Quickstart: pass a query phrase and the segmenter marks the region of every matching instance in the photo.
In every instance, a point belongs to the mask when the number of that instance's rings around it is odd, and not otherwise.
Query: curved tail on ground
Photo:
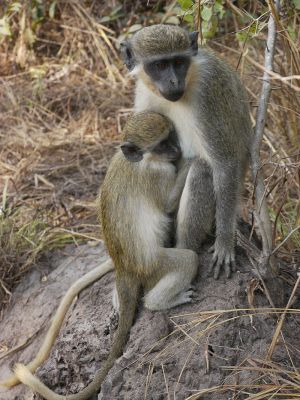
[[[36,370],[47,358],[54,342],[57,337],[66,314],[75,297],[84,289],[91,284],[98,280],[107,273],[113,270],[114,266],[112,261],[109,257],[109,259],[80,278],[70,287],[61,301],[60,304],[52,321],[43,343],[35,358],[25,366],[21,367],[29,373],[34,373]],[[14,374],[4,381],[0,382],[0,386],[10,388],[20,383],[20,379]]]
[[[94,394],[98,392],[108,372],[113,366],[115,361],[122,353],[128,337],[134,318],[138,300],[139,290],[139,285],[131,281],[129,286],[124,285],[118,290],[118,294],[120,297],[120,314],[118,327],[114,337],[112,347],[109,355],[103,367],[97,371],[92,382],[79,393],[65,396],[57,394],[49,388],[30,372],[29,368],[21,364],[17,364],[14,371],[18,379],[29,387],[35,392],[39,393],[43,397],[48,400],[87,400]]]

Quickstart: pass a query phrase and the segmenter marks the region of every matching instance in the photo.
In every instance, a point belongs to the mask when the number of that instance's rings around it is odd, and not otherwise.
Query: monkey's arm
[[[235,239],[236,219],[239,194],[239,190],[241,179],[240,174],[241,168],[239,165],[238,161],[232,161],[218,166],[213,169],[213,178],[216,203],[216,237],[214,246],[210,249],[213,251],[213,256],[210,268],[210,272],[214,271],[214,278],[217,279],[219,275],[222,265],[224,267],[227,278],[230,276],[231,271],[235,271],[236,267],[235,264],[234,243]]]
[[[108,260],[92,270],[76,281],[69,289],[61,301],[42,345],[35,358],[27,365],[27,369],[32,372],[33,372],[45,361],[49,354],[53,344],[58,334],[66,314],[74,298],[85,288],[99,279],[108,272],[113,270],[114,266],[112,260],[109,258]],[[20,381],[14,373],[4,381],[0,382],[0,386],[10,388],[20,383]]]
[[[182,164],[178,172],[175,184],[169,195],[167,202],[166,212],[169,213],[173,213],[177,211],[179,206],[180,199],[184,188],[187,176],[192,163],[192,159],[187,159],[182,162]]]

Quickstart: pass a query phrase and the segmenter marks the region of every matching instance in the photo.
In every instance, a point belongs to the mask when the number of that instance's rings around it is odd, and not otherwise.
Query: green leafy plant
[[[125,16],[122,5],[118,5],[114,8],[113,8],[109,15],[107,15],[103,16],[100,20],[100,23],[111,22],[119,19]]]
[[[31,45],[34,40],[34,33],[38,26],[48,18],[53,19],[55,15],[56,10],[57,0],[48,1],[40,0],[34,0],[30,1],[26,1],[22,3],[17,1],[9,1],[7,5],[2,18],[0,18],[0,40],[7,38],[11,38],[14,36],[12,27],[13,21],[17,18],[19,19],[21,25],[22,16],[24,16],[25,20],[23,23],[26,27],[26,35],[32,39],[28,40]]]
[[[300,0],[292,0],[293,5],[294,5],[297,10],[300,10]]]
[[[3,16],[0,20],[0,40],[6,37],[12,37],[11,22],[14,16],[20,13],[22,9],[22,6],[20,2],[11,2],[7,7],[6,11],[5,11]]]
[[[193,25],[197,25],[197,18],[199,18],[199,8],[200,6],[201,26],[201,30],[203,38],[206,39],[213,38],[218,31],[219,27],[219,21],[223,18],[225,14],[224,1],[220,0],[208,1],[178,0],[178,3],[180,7],[179,14],[188,24]]]

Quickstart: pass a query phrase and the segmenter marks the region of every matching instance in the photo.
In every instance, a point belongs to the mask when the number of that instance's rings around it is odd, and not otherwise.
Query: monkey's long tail
[[[114,337],[112,347],[109,356],[104,365],[99,371],[97,371],[93,380],[89,385],[80,392],[76,394],[66,396],[57,394],[51,390],[36,377],[33,375],[27,367],[21,364],[17,364],[14,371],[17,376],[22,382],[30,387],[33,391],[38,393],[48,400],[86,400],[99,391],[100,387],[108,372],[112,367],[115,361],[122,353],[128,337],[134,318],[138,301],[139,289],[139,285],[137,282],[130,279],[122,279],[121,285],[117,280],[118,287],[117,285],[120,307],[120,314],[118,328]]]
[[[34,372],[47,358],[54,342],[58,334],[66,314],[74,298],[85,288],[99,279],[108,272],[113,270],[114,266],[112,260],[109,258],[108,260],[92,270],[79,279],[70,287],[61,301],[42,345],[36,356],[26,367],[30,372]],[[20,381],[14,373],[4,381],[0,382],[0,386],[10,388],[20,383]]]

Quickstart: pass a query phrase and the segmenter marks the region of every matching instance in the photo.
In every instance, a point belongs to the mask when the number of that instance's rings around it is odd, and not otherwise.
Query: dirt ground
[[[217,281],[204,275],[210,256],[206,253],[200,256],[200,272],[196,281],[194,302],[165,312],[151,312],[144,309],[141,305],[124,354],[117,361],[104,382],[98,400],[126,399],[135,400],[145,399],[150,400],[183,400],[203,389],[225,384],[232,385],[254,382],[260,374],[250,369],[251,365],[259,366],[259,360],[264,359],[276,326],[276,317],[265,312],[233,311],[237,309],[249,308],[247,297],[253,286],[253,272],[244,254],[238,254],[238,271],[229,281],[222,277]],[[70,246],[50,257],[47,261],[29,273],[15,291],[10,305],[0,325],[1,343],[11,348],[23,342],[37,332],[31,344],[17,353],[0,361],[0,377],[5,378],[9,373],[9,369],[17,361],[28,362],[34,355],[45,333],[46,327],[63,294],[72,282],[107,258],[103,245],[94,246],[84,245],[78,247]],[[116,317],[110,300],[115,276],[110,273],[83,292],[71,307],[59,336],[47,362],[38,370],[38,376],[58,393],[65,394],[75,393],[89,383],[96,370],[106,358],[116,326]],[[300,366],[299,338],[300,320],[299,314],[287,316],[282,335],[273,356],[273,362],[283,364],[287,370],[293,363],[296,368]],[[0,400],[22,400],[37,399],[22,384],[9,391],[0,389]],[[248,398],[249,390],[238,389],[205,394],[200,398],[218,400]],[[255,307],[268,307],[265,297],[258,290],[254,300]],[[229,370],[230,366],[247,367],[240,372]],[[264,382],[269,381],[265,373]],[[232,310],[225,313],[221,310]]]

